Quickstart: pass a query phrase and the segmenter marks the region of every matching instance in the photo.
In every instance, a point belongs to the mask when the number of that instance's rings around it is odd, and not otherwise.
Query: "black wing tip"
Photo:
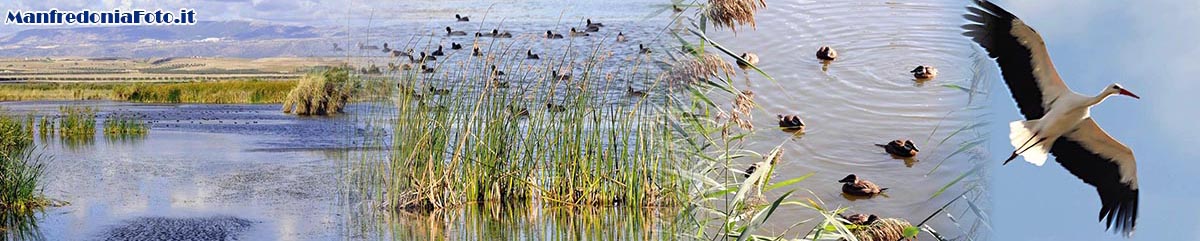
[[[1124,185],[1123,190],[1109,190],[1101,194],[1103,205],[1098,220],[1105,223],[1106,231],[1110,231],[1125,237],[1131,237],[1135,231],[1138,205],[1138,190]]]

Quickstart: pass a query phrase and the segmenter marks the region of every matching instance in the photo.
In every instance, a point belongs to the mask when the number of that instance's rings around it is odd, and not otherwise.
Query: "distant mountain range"
[[[208,21],[190,25],[89,26],[30,29],[17,32],[7,36],[0,36],[0,57],[54,57],[61,56],[84,57],[161,57],[184,56],[228,57],[243,57],[310,56],[327,54],[331,42],[326,40],[337,31],[309,26],[297,26],[241,21]]]

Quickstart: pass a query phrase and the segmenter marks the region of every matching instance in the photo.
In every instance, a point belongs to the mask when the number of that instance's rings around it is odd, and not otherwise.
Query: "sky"
[[[1151,0],[1138,2],[1077,0],[996,0],[997,4],[1015,14],[1042,35],[1057,69],[1067,84],[1077,92],[1092,95],[1115,81],[1143,98],[1139,100],[1123,97],[1113,97],[1092,109],[1092,115],[1103,129],[1133,149],[1138,162],[1140,205],[1137,231],[1131,239],[1108,233],[1096,219],[1101,205],[1095,190],[1052,161],[1041,167],[1015,161],[1006,166],[998,164],[1013,150],[1007,140],[1007,123],[1021,118],[1004,84],[998,81],[990,86],[991,127],[990,151],[996,165],[992,172],[994,240],[1196,240],[1200,240],[1200,207],[1195,205],[1200,198],[1200,186],[1188,178],[1200,175],[1200,148],[1191,147],[1200,135],[1200,126],[1194,122],[1200,115],[1199,81],[1200,31],[1195,31],[1200,24],[1200,1]]]

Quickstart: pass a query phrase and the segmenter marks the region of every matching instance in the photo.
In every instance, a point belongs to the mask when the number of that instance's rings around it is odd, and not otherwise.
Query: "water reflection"
[[[368,211],[366,215],[378,217],[378,223],[359,223],[364,230],[373,230],[374,234],[356,237],[367,239],[420,240],[609,240],[652,240],[669,239],[676,236],[677,226],[673,219],[679,209],[659,208],[576,207],[539,207],[535,205],[513,204],[487,204],[479,203],[461,208],[411,212]]]
[[[44,239],[44,235],[41,232],[36,221],[38,212],[0,212],[0,237],[5,237],[5,240],[40,240]]]

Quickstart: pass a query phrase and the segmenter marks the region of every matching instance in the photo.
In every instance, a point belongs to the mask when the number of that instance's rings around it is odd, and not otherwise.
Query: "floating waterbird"
[[[827,46],[823,46],[818,49],[818,50],[816,54],[816,57],[821,60],[827,61],[831,61],[836,59],[838,56],[837,51]]]
[[[437,49],[430,54],[433,56],[444,56],[443,47],[442,45],[439,45]]]
[[[585,32],[578,32],[575,28],[571,28],[570,31],[569,35],[573,37],[584,36],[588,36],[591,35]]]
[[[531,50],[527,50],[527,59],[540,59],[540,56],[537,54],[533,54]]]
[[[805,125],[801,119],[798,115],[785,115],[779,114],[781,115],[777,115],[778,119],[779,127],[786,131],[799,131],[804,129]]]
[[[457,21],[462,22],[469,22],[469,16],[461,16],[460,14],[456,14],[455,17]]]
[[[861,179],[854,174],[850,174],[838,182],[843,184],[842,189],[843,193],[854,196],[873,196],[879,194],[883,191],[887,190],[889,188],[881,188],[877,185],[865,179]]]
[[[546,38],[551,39],[562,39],[564,35],[552,33],[552,31],[548,30],[546,32]]]
[[[627,40],[626,36],[622,33],[624,32],[619,32],[616,38],[616,41],[619,42],[626,42]]]
[[[467,35],[466,32],[462,31],[452,31],[451,27],[448,26],[445,28],[447,32],[447,36],[463,36]]]
[[[917,155],[919,151],[911,140],[894,140],[886,144],[874,144],[877,146],[884,148],[885,152],[900,157],[913,157]]]
[[[755,65],[759,62],[758,56],[756,54],[750,53],[744,53],[739,57],[742,58],[738,60],[737,63],[738,66],[743,69],[749,68],[750,66]]]
[[[910,71],[916,79],[923,80],[931,79],[937,76],[937,69],[931,66],[921,65]]]

